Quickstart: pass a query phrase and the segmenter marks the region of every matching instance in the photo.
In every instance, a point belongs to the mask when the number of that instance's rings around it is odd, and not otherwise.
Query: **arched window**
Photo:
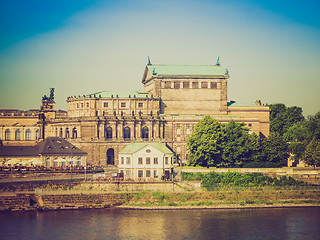
[[[10,140],[11,138],[11,134],[9,129],[6,129],[5,132],[5,140]]]
[[[67,127],[65,133],[65,138],[68,139],[69,137],[69,129]]]
[[[36,138],[37,141],[39,138],[39,130],[36,130],[35,134]]]
[[[64,129],[60,128],[60,132],[59,135],[61,139],[63,136],[63,130]]]
[[[130,139],[130,127],[125,127],[123,130],[123,135],[124,139]]]
[[[21,140],[21,133],[20,129],[17,129],[15,132],[15,140]]]
[[[31,140],[31,130],[29,129],[28,128],[25,132],[25,140]]]
[[[149,138],[149,134],[148,127],[143,127],[142,130],[142,138],[144,139],[148,139]]]
[[[77,138],[77,130],[75,126],[72,131],[72,138],[75,139]]]
[[[105,138],[110,139],[112,138],[112,128],[111,127],[107,127],[105,130]]]

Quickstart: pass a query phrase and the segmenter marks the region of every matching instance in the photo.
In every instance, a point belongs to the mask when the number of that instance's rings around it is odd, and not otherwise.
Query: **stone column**
[[[121,139],[123,138],[123,121],[121,121],[120,123],[119,121],[118,128],[118,138]]]
[[[140,140],[141,136],[141,130],[142,122],[140,121],[138,121],[137,126],[138,126],[137,133],[137,138],[139,138]]]

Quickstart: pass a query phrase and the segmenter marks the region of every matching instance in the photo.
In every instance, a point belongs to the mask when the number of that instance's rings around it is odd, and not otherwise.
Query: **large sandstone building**
[[[235,102],[227,100],[227,83],[229,76],[228,70],[219,65],[219,61],[214,65],[189,66],[185,65],[161,65],[153,64],[149,62],[145,69],[142,80],[144,91],[129,92],[125,93],[104,91],[86,95],[67,97],[68,111],[55,111],[55,104],[52,96],[43,98],[40,110],[23,111],[5,110],[0,110],[0,137],[5,145],[34,145],[39,139],[58,136],[66,139],[84,151],[88,153],[87,161],[92,164],[105,165],[118,165],[118,153],[131,142],[155,141],[165,143],[175,152],[177,159],[185,161],[188,155],[186,144],[187,137],[192,133],[197,123],[206,115],[211,115],[222,123],[226,123],[231,120],[238,122],[244,122],[254,133],[265,137],[269,135],[269,107],[261,105],[260,100],[254,105],[239,106]]]

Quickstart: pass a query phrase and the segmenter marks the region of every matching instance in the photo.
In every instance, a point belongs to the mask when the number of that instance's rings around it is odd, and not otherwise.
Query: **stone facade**
[[[221,67],[219,63],[215,65],[198,66],[158,65],[149,63],[145,69],[142,80],[144,91],[123,93],[111,92],[101,92],[80,96],[67,97],[68,113],[54,110],[54,102],[43,101],[39,113],[39,120],[36,115],[20,117],[0,115],[0,136],[6,145],[32,143],[25,140],[18,142],[13,138],[7,141],[4,133],[8,129],[14,131],[16,125],[28,126],[33,133],[33,143],[44,137],[56,136],[64,138],[84,151],[88,153],[87,159],[88,163],[100,165],[119,165],[118,153],[130,142],[157,141],[163,142],[176,153],[178,160],[186,161],[187,157],[186,141],[188,136],[193,132],[196,124],[206,115],[211,115],[222,123],[226,123],[232,120],[245,123],[252,131],[261,136],[267,137],[269,133],[269,107],[263,106],[259,102],[251,106],[240,106],[233,102],[227,102],[227,83],[229,76],[228,70]]]

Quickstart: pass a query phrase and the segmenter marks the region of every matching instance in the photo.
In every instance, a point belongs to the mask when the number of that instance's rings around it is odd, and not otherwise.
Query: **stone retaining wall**
[[[136,194],[130,193],[108,193],[106,194],[73,194],[51,195],[24,194],[0,195],[0,211],[25,211],[48,210],[55,210],[78,209],[101,208],[111,208],[109,207],[120,205],[129,200]]]

